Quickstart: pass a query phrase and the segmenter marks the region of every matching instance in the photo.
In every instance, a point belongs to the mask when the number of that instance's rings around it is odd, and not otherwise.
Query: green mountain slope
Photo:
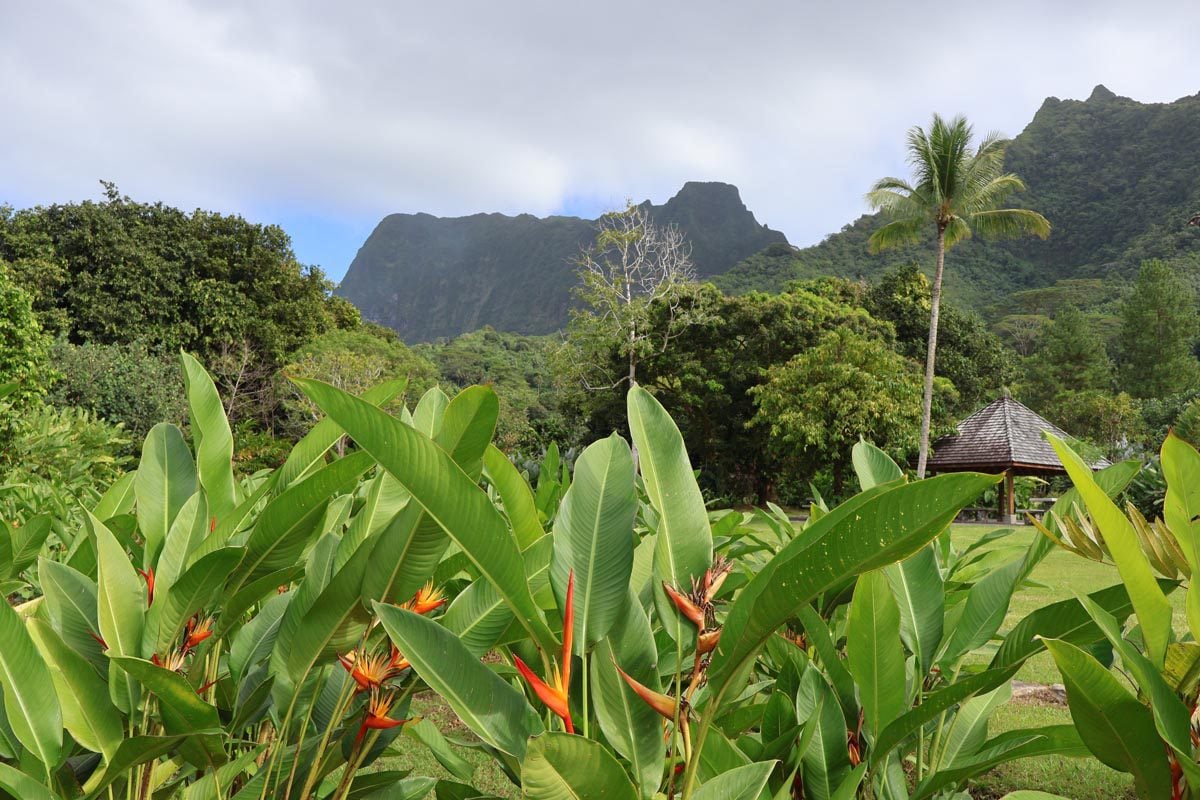
[[[393,214],[382,220],[358,252],[337,292],[358,306],[365,317],[396,329],[406,341],[424,341],[453,336],[488,325],[497,329],[532,334],[550,333],[566,324],[576,277],[573,261],[594,236],[594,222],[574,217],[481,214],[457,218],[440,218],[425,214]],[[723,183],[688,183],[662,206],[647,205],[658,224],[678,224],[690,242],[698,275],[705,278],[724,272],[744,258],[772,244],[786,242],[783,234],[759,224],[743,203],[736,187]]]
[[[1063,278],[1131,277],[1142,259],[1200,252],[1200,229],[1186,226],[1189,218],[1200,209],[1200,94],[1165,104],[1145,104],[1118,96],[1099,85],[1086,101],[1047,99],[1026,129],[1014,139],[1008,151],[1007,167],[1023,178],[1029,189],[1013,203],[1035,209],[1049,218],[1055,229],[1049,239],[1000,243],[972,240],[953,249],[947,257],[947,293],[952,301],[981,309],[1003,301],[1014,291],[1050,285]],[[750,257],[715,281],[727,291],[778,290],[792,280],[829,275],[871,279],[893,265],[914,261],[932,267],[932,233],[930,244],[872,256],[867,253],[866,240],[881,223],[879,216],[864,216],[814,246],[796,250],[776,247]]]

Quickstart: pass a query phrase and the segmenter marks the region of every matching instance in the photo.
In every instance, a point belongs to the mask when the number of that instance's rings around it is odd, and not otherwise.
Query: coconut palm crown
[[[985,236],[1001,238],[1032,235],[1045,239],[1052,229],[1048,220],[1034,210],[999,207],[1012,193],[1025,190],[1024,183],[1014,174],[1004,172],[1004,156],[1008,140],[992,132],[972,151],[973,128],[961,114],[948,121],[935,114],[928,130],[915,125],[907,135],[908,160],[913,170],[913,182],[889,176],[878,181],[865,197],[873,209],[883,212],[891,220],[873,233],[868,242],[871,253],[916,242],[932,227],[936,232],[936,268],[931,293],[931,314],[926,365],[918,475],[923,478],[928,454],[937,330],[946,249],[978,232]]]

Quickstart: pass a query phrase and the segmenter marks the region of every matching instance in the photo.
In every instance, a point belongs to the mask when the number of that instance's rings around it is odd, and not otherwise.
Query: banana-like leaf
[[[657,668],[657,652],[649,620],[630,590],[630,595],[625,606],[626,614],[611,630],[608,637],[597,645],[592,655],[590,676],[593,705],[601,731],[614,750],[628,761],[631,774],[642,795],[648,797],[657,790],[662,779],[664,756],[662,720],[655,711],[637,696],[617,671],[618,666],[636,680],[655,691],[661,690]]]
[[[52,517],[44,514],[32,517],[23,524],[9,529],[11,544],[10,576],[16,577],[36,561],[52,527]],[[0,560],[0,564],[7,563]]]
[[[432,439],[441,428],[443,416],[450,399],[440,387],[434,386],[425,392],[419,400],[414,410],[411,425]]]
[[[94,800],[102,795],[105,789],[114,782],[127,776],[135,767],[176,751],[187,739],[187,735],[174,735],[170,736],[138,736],[124,739],[119,746],[113,758],[107,761],[103,769],[96,770],[84,785],[85,797],[89,800]]]
[[[233,438],[222,403],[211,377],[197,359],[185,352],[180,352],[189,407],[190,428],[195,448],[196,473],[199,483],[204,488],[211,513],[219,518],[232,511],[240,499],[232,468]]]
[[[525,757],[528,738],[544,731],[543,724],[524,696],[467,650],[453,634],[435,622],[403,609],[376,603],[374,607],[379,620],[393,642],[410,661],[416,674],[446,701],[462,722],[485,743],[517,759]]]
[[[136,471],[131,471],[122,475],[108,487],[92,509],[92,513],[99,519],[105,520],[118,515],[128,513],[133,510],[135,499],[133,485],[136,479]]]
[[[923,726],[948,709],[980,693],[990,692],[1010,680],[1017,672],[1019,664],[1001,669],[992,669],[959,680],[927,695],[920,704],[897,719],[881,732],[873,744],[870,755],[870,761],[873,766],[882,763],[892,751]]]
[[[963,610],[950,635],[944,651],[938,661],[944,665],[952,664],[965,654],[987,643],[998,630],[1006,615],[1023,566],[1023,559],[1016,559],[1003,567],[990,572],[967,592],[967,596]]]
[[[817,669],[809,669],[804,674],[797,697],[797,716],[806,727],[805,735],[811,738],[801,757],[801,773],[803,777],[806,797],[815,800],[832,800],[838,787],[851,768],[846,745],[846,726],[831,689]]]
[[[574,573],[574,651],[582,657],[597,642],[604,638],[624,612],[633,561],[634,537],[633,526],[637,510],[634,469],[630,448],[622,438],[615,434],[589,445],[577,459],[573,481],[564,496],[554,523],[551,577],[560,607],[564,603],[569,574]]]
[[[643,388],[635,386],[628,391],[627,404],[630,431],[639,456],[639,465],[648,498],[658,516],[656,546],[653,565],[655,582],[654,591],[655,604],[665,629],[676,643],[676,657],[679,662],[695,640],[696,628],[681,615],[661,586],[663,581],[685,593],[690,591],[693,579],[699,579],[712,562],[712,536],[706,508],[681,435],[674,421],[658,401]]]
[[[330,498],[349,490],[373,462],[369,454],[358,452],[338,460],[322,468],[274,498],[263,510],[246,544],[246,553],[238,572],[240,579],[236,588],[272,572],[293,566],[307,546]]]
[[[296,380],[306,395],[340,425],[411,493],[414,500],[441,526],[473,563],[480,574],[492,582],[513,611],[515,617],[544,651],[554,651],[557,640],[534,601],[525,578],[522,560],[515,541],[498,511],[487,496],[442,448],[413,428],[360,400],[329,385],[310,380]]]
[[[1200,455],[1193,446],[1170,432],[1161,449],[1161,461],[1163,476],[1167,483],[1167,490],[1163,505],[1163,513],[1167,527],[1185,556],[1192,576],[1200,576],[1200,476]],[[1185,606],[1189,628],[1194,638],[1200,638],[1200,588],[1190,581]]]
[[[1032,729],[1014,730],[997,736],[987,742],[974,756],[969,763],[950,769],[938,770],[925,779],[913,792],[911,800],[925,800],[935,795],[946,787],[959,784],[973,776],[982,774],[1001,764],[1018,759],[1050,755],[1060,755],[1074,757],[1086,756],[1087,752],[1074,725],[1059,725]]]
[[[226,547],[208,554],[195,563],[173,584],[161,591],[157,590],[154,604],[150,607],[143,636],[143,655],[162,654],[179,643],[188,621],[197,613],[215,604],[222,592],[226,580],[241,561],[244,552],[242,548]]]
[[[521,767],[522,795],[529,800],[637,800],[639,796],[619,763],[600,743],[578,736],[549,731],[532,739]]]
[[[1044,639],[1059,639],[1080,646],[1087,645],[1099,640],[1103,635],[1086,610],[1075,597],[1036,609],[1019,621],[1008,633],[993,657],[989,668],[1001,668],[1021,663],[1045,649]],[[1089,594],[1088,598],[1122,623],[1134,609],[1123,584],[1118,584]],[[1160,585],[1166,593],[1178,584],[1160,579]]]
[[[0,602],[0,685],[3,689],[4,711],[18,742],[42,764],[47,777],[57,768],[62,748],[62,714],[50,672],[35,646],[23,620],[7,602]]]
[[[484,455],[484,476],[498,493],[510,526],[519,545],[523,550],[541,538],[544,534],[531,488],[506,455],[494,445],[489,445]]]
[[[89,662],[67,645],[49,623],[36,618],[29,621],[29,631],[47,665],[61,706],[64,726],[77,742],[89,750],[103,754],[106,760],[112,758],[123,737],[122,721],[116,708],[112,704],[105,685]]]
[[[60,796],[49,789],[23,772],[7,764],[0,764],[0,788],[13,797],[22,800],[61,800]],[[0,386],[0,396],[3,396],[4,386]]]
[[[861,490],[865,491],[875,486],[904,478],[904,473],[889,455],[874,445],[861,439],[852,449],[852,463],[859,481]]]
[[[159,423],[150,430],[145,439],[134,485],[138,525],[145,541],[145,559],[147,564],[154,565],[174,519],[188,499],[196,492],[197,480],[196,466],[182,432],[176,426],[166,423]]]
[[[702,784],[693,796],[697,800],[756,800],[764,789],[772,771],[778,762],[773,761],[755,763],[732,769]]]
[[[711,663],[708,688],[713,707],[718,709],[737,678],[745,673],[767,638],[801,607],[823,591],[858,574],[887,565],[913,554],[946,528],[962,508],[1000,477],[956,472],[909,484],[885,484],[860,494],[830,511],[780,550],[742,590],[726,617],[725,630]]]
[[[198,491],[183,504],[167,532],[165,541],[155,563],[156,591],[166,592],[179,579],[190,562],[189,556],[200,547],[209,533],[210,521],[205,500],[202,492]]]
[[[100,636],[97,615],[97,586],[93,580],[64,564],[41,557],[38,568],[39,580],[42,587],[47,617],[58,633],[71,648],[85,657],[98,670],[107,670],[107,664],[100,645],[96,638]]]
[[[230,675],[239,685],[246,674],[248,669],[268,657],[272,652],[280,627],[281,620],[292,597],[292,592],[278,594],[266,601],[258,612],[243,626],[237,632],[231,641],[228,659]]]
[[[928,672],[944,634],[945,594],[943,580],[938,567],[934,545],[931,543],[907,559],[882,569],[895,598],[900,616],[900,635],[904,643],[915,658],[922,676]]]
[[[859,576],[850,606],[846,629],[846,652],[849,669],[858,686],[867,728],[874,736],[903,713],[907,698],[904,689],[906,678],[905,658],[900,636],[900,615],[886,578],[881,571],[872,571]]]
[[[941,751],[936,754],[938,768],[953,768],[967,762],[979,749],[986,739],[989,719],[998,706],[1008,702],[1012,694],[1012,688],[1010,683],[1005,682],[990,692],[974,696],[961,705],[945,732]]]
[[[847,669],[844,661],[839,654],[828,626],[823,619],[811,605],[803,605],[797,615],[803,625],[810,643],[820,659],[819,663],[834,691],[849,727],[857,724],[859,709],[854,678]]]
[[[181,744],[181,755],[196,767],[207,768],[224,763],[228,759],[224,747],[224,737],[217,709],[203,700],[183,675],[141,659],[115,655],[112,659],[117,667],[127,673],[157,698],[159,712],[168,735],[189,735]]]
[[[96,547],[98,563],[97,619],[101,638],[106,645],[109,656],[140,656],[147,599],[147,587],[130,562],[127,553],[104,524],[89,514],[84,517]],[[109,673],[109,689],[112,700],[123,713],[134,714],[138,710],[139,689],[137,683],[121,670],[110,664]]]
[[[326,454],[345,433],[332,419],[324,418],[317,423],[294,447],[279,470],[275,487],[276,491],[285,490],[294,482],[306,476],[324,462]],[[403,393],[408,383],[406,378],[386,381],[367,390],[362,396],[363,400],[375,406],[385,405]]]
[[[1154,721],[1160,737],[1174,752],[1177,761],[1193,789],[1200,785],[1200,769],[1191,754],[1191,714],[1162,674],[1149,661],[1144,655],[1122,637],[1120,624],[1114,617],[1086,598],[1080,597],[1081,601],[1121,660],[1123,666],[1133,678],[1143,696],[1148,698]]]
[[[1071,644],[1056,640],[1047,640],[1046,644],[1062,674],[1066,686],[1069,708],[1080,737],[1094,755],[1101,761],[1114,769],[1132,774],[1139,796],[1145,799],[1170,797],[1171,791],[1171,776],[1165,750],[1156,730],[1152,713],[1105,668],[1086,652]]]
[[[403,734],[419,741],[425,746],[444,769],[459,780],[472,780],[476,766],[455,752],[435,724],[427,719],[416,720],[403,725]]]

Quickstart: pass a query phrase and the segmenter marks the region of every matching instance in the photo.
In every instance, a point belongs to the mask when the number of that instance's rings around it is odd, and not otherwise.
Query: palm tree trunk
[[[944,266],[945,250],[945,227],[939,224],[937,235],[937,254],[935,274],[931,294],[931,305],[923,399],[923,404],[917,473],[919,479],[924,479],[928,457],[931,420],[933,387],[940,304]]]

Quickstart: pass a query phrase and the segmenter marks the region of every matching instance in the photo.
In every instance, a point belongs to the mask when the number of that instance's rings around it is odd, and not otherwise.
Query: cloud
[[[959,4],[951,14],[940,4],[776,2],[568,2],[328,3],[129,0],[103,4],[57,0],[14,5],[0,29],[0,78],[6,122],[0,161],[0,202],[28,205],[97,196],[99,178],[112,179],[133,196],[295,222],[299,255],[341,273],[365,229],[387,212],[420,210],[445,215],[490,211],[546,213],[647,197],[663,202],[688,178],[735,182],[758,217],[799,243],[813,242],[863,213],[862,192],[880,175],[903,173],[903,132],[935,111],[966,113],[980,129],[1019,133],[1046,96],[1085,98],[1096,83],[1144,101],[1168,101],[1197,91],[1200,58],[1180,4],[1062,3]]]

